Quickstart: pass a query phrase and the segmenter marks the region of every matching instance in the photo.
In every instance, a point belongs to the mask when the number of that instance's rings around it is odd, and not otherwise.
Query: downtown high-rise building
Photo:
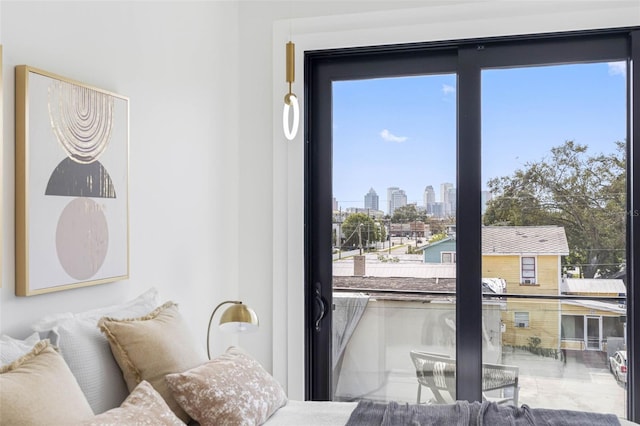
[[[389,212],[388,215],[392,216],[395,210],[400,207],[407,205],[407,197],[405,191],[397,187],[387,188]]]
[[[371,210],[376,211],[379,209],[379,197],[376,192],[373,188],[370,188],[369,192],[364,196],[364,208],[367,209]]]
[[[400,188],[398,187],[388,187],[387,190],[387,213],[390,217],[392,214],[392,195],[394,191],[400,190]]]
[[[428,215],[434,215],[434,206],[436,201],[435,198],[435,192],[433,186],[429,185],[425,187],[423,195],[423,202],[425,210]]]
[[[448,216],[455,215],[455,191],[453,183],[442,183],[440,186],[440,200],[443,204],[443,215]],[[452,203],[454,203],[454,206],[452,210]]]

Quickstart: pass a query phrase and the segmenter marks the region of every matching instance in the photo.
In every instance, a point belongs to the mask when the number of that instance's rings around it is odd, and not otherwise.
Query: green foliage
[[[541,340],[535,336],[529,339],[528,346],[513,346],[507,345],[503,346],[503,351],[507,350],[513,351],[516,349],[527,351],[533,354],[545,357],[553,358],[558,359],[561,355],[558,349],[554,348],[545,348],[540,346]]]
[[[530,348],[533,349],[537,348],[540,346],[541,340],[540,338],[536,336],[533,336],[528,339],[529,345]]]
[[[444,239],[447,238],[447,234],[443,232],[440,233],[432,235],[429,239],[429,243],[433,243]]]
[[[381,241],[382,230],[381,230],[382,226],[374,221],[371,217],[364,213],[356,213],[348,216],[342,224],[342,230],[345,240],[343,245],[350,246],[365,247],[374,242]]]
[[[399,262],[399,258],[394,256],[395,257],[388,256],[381,254],[378,255],[378,260],[383,263],[387,263],[389,262],[394,263],[398,263]]]
[[[406,223],[416,221],[422,218],[421,217],[418,212],[415,204],[411,204],[402,206],[395,209],[393,215],[391,219],[392,223]]]
[[[491,179],[487,184],[495,198],[488,205],[483,221],[485,225],[509,225],[514,226],[555,225],[564,227],[569,245],[570,253],[563,261],[566,267],[581,266],[584,278],[590,278],[599,273],[605,276],[618,271],[625,258],[626,194],[626,177],[625,142],[616,142],[617,152],[606,154],[588,155],[586,146],[567,141],[563,145],[552,148],[550,157],[534,162],[526,163],[524,168],[517,170],[510,176]]]

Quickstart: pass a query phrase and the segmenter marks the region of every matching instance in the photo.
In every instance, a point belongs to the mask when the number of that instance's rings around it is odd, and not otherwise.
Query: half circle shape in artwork
[[[45,195],[60,196],[86,197],[103,198],[116,198],[116,192],[112,179],[102,164],[98,160],[87,164],[77,163],[67,156],[54,170],[51,175],[46,188]]]

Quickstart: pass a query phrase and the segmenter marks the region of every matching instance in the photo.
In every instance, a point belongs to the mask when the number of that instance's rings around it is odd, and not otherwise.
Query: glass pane
[[[396,401],[416,403],[419,389],[421,402],[453,402],[455,398],[455,382],[454,367],[450,370],[451,376],[439,383],[432,364],[427,364],[419,357],[425,353],[441,357],[455,366],[455,331],[452,325],[455,320],[455,302],[447,297],[416,297],[412,300],[403,300],[399,297],[377,295],[369,293],[335,291],[334,332],[340,345],[333,353],[338,355],[334,378],[335,400],[352,401],[367,399],[378,401]],[[355,327],[348,320],[355,311],[360,316]],[[421,378],[425,385],[416,387]],[[416,371],[420,371],[422,376],[417,380]]]
[[[592,63],[505,69],[490,69],[482,71],[482,154],[484,194],[482,241],[483,259],[483,279],[502,280],[504,291],[484,292],[484,324],[491,336],[484,344],[484,361],[514,368],[518,370],[518,389],[502,388],[486,393],[488,398],[535,407],[586,410],[626,415],[626,363],[614,361],[626,355],[625,188],[626,83],[624,63]],[[487,308],[500,309],[499,319]]]
[[[418,384],[417,367],[431,371],[417,352],[438,353],[450,362],[455,362],[455,192],[456,164],[456,134],[455,75],[427,75],[421,76],[335,82],[333,88],[333,184],[334,204],[332,237],[334,244],[333,282],[334,294],[333,331],[334,399],[414,402],[455,398],[455,380],[443,379],[443,388],[430,390]],[[428,252],[424,250],[429,242],[436,243],[440,249]]]

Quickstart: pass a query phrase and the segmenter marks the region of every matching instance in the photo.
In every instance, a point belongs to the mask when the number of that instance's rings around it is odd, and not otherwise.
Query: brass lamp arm
[[[226,304],[242,304],[242,302],[240,301],[228,300],[229,301],[224,301],[217,305],[213,311],[210,318],[208,326],[207,335],[207,353],[208,359],[211,359],[210,354],[210,343],[209,345],[210,337],[210,331],[212,322],[215,314],[220,307]]]

